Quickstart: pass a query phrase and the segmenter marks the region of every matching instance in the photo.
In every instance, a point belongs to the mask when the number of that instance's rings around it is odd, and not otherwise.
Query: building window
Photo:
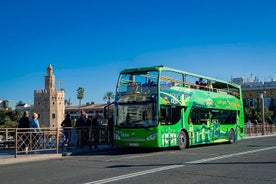
[[[253,100],[251,99],[249,99],[249,106],[251,106],[252,108],[253,104]]]
[[[52,117],[54,120],[56,116],[55,117],[55,113],[54,114],[53,112]]]

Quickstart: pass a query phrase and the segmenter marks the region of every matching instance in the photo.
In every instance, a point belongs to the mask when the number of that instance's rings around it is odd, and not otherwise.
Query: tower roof
[[[49,64],[48,68],[47,66],[47,71],[48,75],[54,74],[53,73],[53,68],[51,64]]]

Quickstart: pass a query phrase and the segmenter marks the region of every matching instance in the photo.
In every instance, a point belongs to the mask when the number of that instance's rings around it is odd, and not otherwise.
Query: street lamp
[[[265,86],[263,81],[263,91],[264,92],[260,93],[260,100],[261,104],[260,102],[261,108],[261,114],[262,128],[262,135],[265,135],[265,118],[264,109],[265,105],[264,102],[265,98],[264,100],[265,90]]]
[[[261,114],[262,128],[262,135],[265,135],[265,124],[264,109],[264,95],[262,92],[260,95],[260,100],[261,110]]]

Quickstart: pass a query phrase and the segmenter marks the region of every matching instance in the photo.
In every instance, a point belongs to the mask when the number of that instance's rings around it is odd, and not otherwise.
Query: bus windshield
[[[158,71],[148,71],[146,72],[137,72],[125,74],[124,73],[120,75],[118,84],[117,89],[116,101],[118,106],[117,107],[117,113],[121,115],[117,119],[116,125],[120,127],[145,127],[156,126],[158,121],[157,120],[157,110],[158,84],[157,86],[158,80]]]
[[[158,124],[157,117],[157,108],[156,103],[136,103],[134,104],[118,104],[118,106],[117,113],[121,115],[118,117],[116,125],[120,127],[136,127],[134,128],[141,127],[150,127],[155,126]]]
[[[151,71],[147,72],[137,72],[129,74],[121,74],[119,80],[117,88],[117,97],[116,101],[120,103],[121,102],[142,102],[155,101],[157,97],[157,86],[158,72],[156,71]]]

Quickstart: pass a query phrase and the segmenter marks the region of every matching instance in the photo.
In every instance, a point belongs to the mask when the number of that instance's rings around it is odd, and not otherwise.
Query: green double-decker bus
[[[117,84],[113,111],[115,124],[114,131],[114,145],[120,146],[141,147],[154,147],[159,148],[174,147],[178,146],[181,150],[193,145],[227,142],[231,143],[244,138],[244,116],[242,94],[241,87],[236,84],[204,76],[178,70],[162,66],[127,69],[121,71]]]

